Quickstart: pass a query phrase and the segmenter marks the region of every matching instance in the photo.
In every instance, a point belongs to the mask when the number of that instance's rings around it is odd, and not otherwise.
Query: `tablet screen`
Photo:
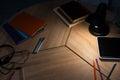
[[[99,54],[101,58],[106,59],[104,58],[109,59],[120,59],[120,38],[110,37],[98,37],[97,40],[98,40]]]

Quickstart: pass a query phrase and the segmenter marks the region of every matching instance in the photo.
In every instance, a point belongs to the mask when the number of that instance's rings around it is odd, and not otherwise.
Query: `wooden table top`
[[[65,2],[64,0],[62,1],[51,1],[40,3],[34,5],[24,9],[23,11],[30,13],[30,14],[43,20],[47,23],[47,25],[44,31],[41,33],[32,38],[29,39],[22,43],[18,45],[15,45],[14,43],[9,36],[9,35],[6,34],[4,30],[1,29],[2,31],[0,34],[1,37],[0,44],[4,44],[7,43],[12,45],[15,47],[16,51],[19,50],[29,50],[31,53],[40,37],[45,37],[45,40],[38,54],[31,54],[28,60],[23,66],[26,80],[94,80],[93,65],[93,60],[98,59],[103,76],[104,80],[105,80],[112,67],[114,63],[117,63],[117,65],[110,78],[112,79],[110,80],[119,80],[120,72],[120,63],[118,62],[113,62],[103,61],[99,60],[98,47],[96,37],[89,33],[88,28],[89,24],[86,22],[81,23],[71,28],[68,28],[61,20],[53,11],[53,8]],[[113,29],[117,29],[115,27],[111,27],[110,34],[107,36],[119,36],[119,34]],[[18,72],[17,70],[14,79],[15,80],[20,80],[19,70]],[[97,79],[100,80],[100,76],[98,70],[99,69],[96,69],[97,73]]]

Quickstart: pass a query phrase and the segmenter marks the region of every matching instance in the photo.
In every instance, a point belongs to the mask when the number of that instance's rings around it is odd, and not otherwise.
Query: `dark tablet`
[[[107,59],[120,60],[120,38],[112,37],[97,37],[98,42],[99,54],[100,58],[103,59]]]

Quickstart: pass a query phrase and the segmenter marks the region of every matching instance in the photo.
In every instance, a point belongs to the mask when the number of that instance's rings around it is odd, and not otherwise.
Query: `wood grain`
[[[93,68],[84,61],[77,56],[75,54],[65,47],[58,47],[60,48],[56,48],[43,51],[40,51],[38,54],[34,55],[31,56],[28,61],[24,66],[26,79],[29,80],[93,80],[94,78],[93,72]],[[97,78],[100,79],[99,74],[97,71]]]
[[[98,59],[99,61],[100,67],[102,68],[102,72],[106,75],[107,75],[115,62],[102,61],[99,59],[98,49],[97,38],[91,34],[90,34],[88,29],[89,25],[89,24],[85,22],[80,24],[76,27],[73,27],[72,31],[71,29],[71,33],[68,40],[67,45],[67,46],[73,50],[79,55],[83,58],[89,63],[92,64],[93,62],[93,60]],[[115,63],[117,63],[116,69],[113,73],[113,76],[112,74],[111,79],[114,80],[119,79],[120,73],[119,69],[117,69],[118,68],[120,67],[120,63],[118,62]],[[113,30],[111,30],[110,34],[107,36],[115,36],[116,33],[111,33],[115,31]]]
[[[43,20],[47,23],[45,30],[34,37],[30,38],[24,42],[16,46],[8,34],[0,27],[0,37],[1,37],[0,41],[0,45],[3,44],[10,44],[14,47],[16,51],[23,50],[29,50],[31,53],[40,37],[45,37],[45,40],[38,54],[34,55],[32,53],[26,64],[24,64],[25,74],[26,80],[92,80],[94,79],[93,72],[93,67],[89,66],[92,65],[93,65],[93,60],[97,59],[95,58],[99,59],[98,48],[96,37],[90,34],[88,28],[89,24],[85,22],[81,23],[77,25],[72,28],[68,28],[53,11],[53,8],[67,1],[63,0],[56,1],[54,0],[50,1],[36,4],[27,8],[26,8],[21,11],[24,11],[34,16]],[[111,80],[119,80],[120,72],[120,63],[118,62],[110,62],[98,60],[103,74],[108,75],[108,74],[114,63],[117,63],[117,65],[111,76]],[[120,38],[119,30],[117,27],[113,26],[110,28],[110,32],[108,36],[114,36],[112,37],[119,36]],[[15,80],[19,80],[19,73],[17,70]],[[98,72],[97,71],[97,76],[98,80],[100,80],[100,77]],[[75,55],[78,54],[79,56]]]

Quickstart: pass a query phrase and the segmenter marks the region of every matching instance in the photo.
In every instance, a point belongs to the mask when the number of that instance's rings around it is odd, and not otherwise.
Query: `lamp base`
[[[93,25],[90,25],[89,28],[89,32],[95,36],[106,36],[109,32],[109,28],[107,27],[101,27]]]

